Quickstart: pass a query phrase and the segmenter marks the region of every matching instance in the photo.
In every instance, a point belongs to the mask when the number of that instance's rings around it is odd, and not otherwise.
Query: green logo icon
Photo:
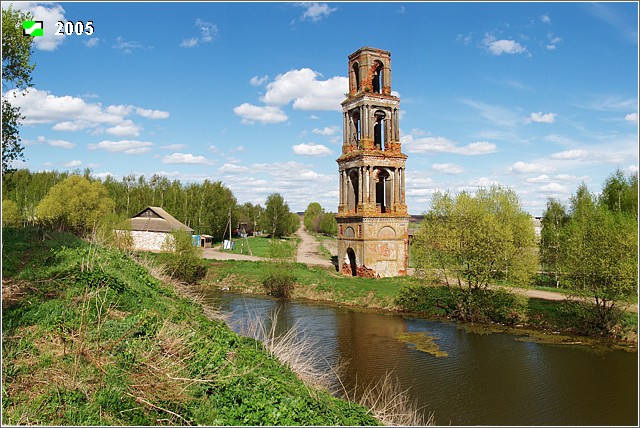
[[[23,31],[23,35],[32,37],[43,36],[44,34],[43,25],[43,21],[23,21],[22,25]]]

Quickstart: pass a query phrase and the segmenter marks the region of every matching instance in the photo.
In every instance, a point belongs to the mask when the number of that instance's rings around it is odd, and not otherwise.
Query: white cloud
[[[122,123],[106,129],[106,132],[109,134],[121,137],[137,137],[140,133],[141,127],[135,124],[130,120],[124,120]]]
[[[432,167],[435,170],[442,173],[452,175],[456,175],[461,173],[464,172],[464,168],[458,165],[457,165],[450,163],[445,163],[443,164],[433,164]]]
[[[526,52],[526,48],[521,45],[517,42],[513,40],[507,40],[505,39],[497,40],[493,35],[487,34],[483,40],[483,44],[492,55],[513,54],[518,54]]]
[[[496,125],[502,127],[516,127],[521,120],[519,116],[514,112],[512,108],[507,108],[489,104],[469,99],[462,99],[462,103],[478,110],[481,116]]]
[[[84,45],[90,48],[96,47],[98,44],[102,39],[101,39],[97,37],[93,37],[89,39],[84,41],[83,40]]]
[[[320,144],[310,143],[303,143],[301,144],[295,145],[292,147],[293,151],[296,155],[304,156],[321,157],[330,155],[332,153],[330,149],[325,146]]]
[[[569,190],[567,186],[563,185],[553,182],[552,182],[538,188],[538,191],[542,192],[561,193],[569,193]]]
[[[242,174],[248,172],[249,172],[249,168],[231,163],[225,163],[223,166],[218,169],[219,172],[223,174]]]
[[[130,140],[113,141],[105,140],[95,144],[89,144],[88,147],[90,150],[101,149],[111,152],[121,152],[127,154],[143,154],[149,152],[153,143],[144,141]]]
[[[241,122],[245,124],[251,124],[256,122],[256,121],[264,123],[280,123],[288,120],[288,116],[278,107],[274,106],[256,106],[248,103],[244,103],[233,109],[234,113],[242,118]]]
[[[82,161],[78,160],[72,160],[68,162],[62,164],[63,167],[69,168],[73,168],[78,167],[82,165]]]
[[[125,41],[122,37],[118,36],[116,39],[116,43],[112,47],[119,50],[123,53],[129,54],[132,53],[133,49],[142,49],[144,46],[140,43],[136,41]]]
[[[63,140],[51,140],[47,141],[47,144],[53,147],[58,147],[66,149],[71,149],[75,147],[75,143]]]
[[[527,120],[527,122],[546,123],[554,123],[556,115],[556,113],[550,113],[544,114],[541,112],[532,112]]]
[[[401,137],[401,143],[408,153],[451,153],[463,155],[479,155],[493,153],[497,151],[496,145],[488,142],[479,142],[471,143],[465,146],[459,146],[454,142],[444,137],[427,137],[415,138],[411,135],[405,135]]]
[[[638,114],[636,113],[632,113],[625,115],[625,120],[630,122],[633,123],[638,124]]]
[[[510,171],[518,174],[529,173],[542,173],[549,172],[553,170],[553,168],[546,165],[532,163],[528,163],[519,161],[512,165],[509,169]]]
[[[165,156],[162,160],[162,164],[185,164],[208,165],[212,165],[215,163],[212,161],[207,159],[203,156],[195,156],[191,154],[187,153],[174,153],[171,155]]]
[[[33,20],[39,21],[43,21],[44,36],[40,37],[34,37],[33,40],[35,49],[47,51],[52,51],[58,48],[64,41],[67,36],[55,34],[59,27],[55,24],[59,21],[67,21],[64,15],[65,11],[61,5],[57,4],[44,4],[24,2],[17,2],[12,4],[14,8],[22,11],[31,13]]]
[[[527,177],[526,182],[531,183],[543,183],[548,181],[549,180],[549,176],[545,174],[543,174],[536,177],[528,178]]]
[[[589,176],[578,176],[567,174],[558,174],[553,177],[556,180],[571,182],[578,182],[576,183],[584,182],[588,182],[591,180]]]
[[[267,82],[269,78],[269,76],[267,75],[265,75],[261,77],[255,76],[250,79],[250,84],[253,86],[260,86]]]
[[[211,43],[218,34],[218,29],[217,25],[199,18],[197,18],[195,24],[201,34],[197,37],[194,37],[182,40],[179,47],[191,48],[196,47],[202,43]]]
[[[340,129],[336,126],[332,126],[330,127],[324,127],[323,129],[315,128],[312,131],[312,133],[325,136],[330,136],[335,134]]]
[[[136,110],[136,114],[143,117],[150,119],[165,119],[169,117],[169,112],[157,110],[144,109],[139,107]]]
[[[293,108],[303,110],[328,110],[341,111],[341,103],[344,99],[344,95],[348,90],[348,81],[347,77],[336,76],[324,81],[317,79],[322,75],[308,68],[304,68],[297,70],[292,70],[277,76],[272,83],[267,84],[267,91],[261,100],[267,104],[281,106],[293,101]]]
[[[198,38],[196,37],[193,38],[185,39],[184,38],[180,44],[180,47],[184,47],[189,48],[194,47],[198,45]]]
[[[337,10],[336,8],[331,8],[328,4],[324,3],[310,2],[301,2],[297,4],[297,5],[306,9],[303,13],[300,19],[305,20],[309,19],[313,22],[317,22],[324,18],[328,16],[333,12]]]
[[[575,149],[573,150],[569,150],[552,154],[551,157],[552,159],[565,160],[584,160],[588,158],[590,154],[587,150],[579,149]]]
[[[187,147],[183,144],[171,144],[169,145],[165,145],[160,147],[160,149],[167,150],[179,150]]]
[[[549,24],[551,21],[550,15],[546,14],[541,16],[540,17],[541,22],[546,23],[544,24]]]
[[[481,177],[479,178],[470,180],[468,183],[468,186],[475,187],[483,187],[487,188],[493,185],[499,185],[503,184],[498,180],[492,179],[485,177]]]

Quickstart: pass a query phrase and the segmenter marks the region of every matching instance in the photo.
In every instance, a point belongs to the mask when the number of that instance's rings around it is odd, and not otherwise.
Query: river
[[[269,315],[277,312],[277,331],[285,331],[294,325],[300,334],[316,343],[315,348],[331,365],[341,361],[346,365],[342,380],[348,389],[356,385],[365,385],[382,377],[390,371],[427,415],[433,412],[437,425],[638,425],[638,353],[581,346],[543,344],[517,340],[518,336],[502,333],[484,334],[467,331],[455,323],[435,321],[303,301],[293,301],[226,293],[210,290],[206,302],[229,315],[229,325],[239,333],[247,319],[258,317],[265,323],[270,323]],[[438,356],[416,349],[406,338],[431,338],[447,356]]]

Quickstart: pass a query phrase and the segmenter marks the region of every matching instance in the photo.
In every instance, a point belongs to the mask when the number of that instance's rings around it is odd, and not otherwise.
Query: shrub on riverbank
[[[457,290],[435,285],[428,286],[418,285],[413,285],[401,288],[395,301],[404,311],[446,317],[452,319],[462,319],[462,314],[466,320],[477,323],[498,323],[508,325],[514,325],[524,322],[526,318],[526,298],[500,289],[496,290],[480,289],[472,293],[458,293]]]
[[[3,229],[3,305],[2,424],[18,425],[368,425],[377,423],[366,409],[356,404],[336,399],[325,392],[310,389],[253,339],[238,336],[221,321],[206,317],[201,307],[179,294],[179,290],[152,277],[147,270],[123,253],[94,246],[68,235],[27,229]]]

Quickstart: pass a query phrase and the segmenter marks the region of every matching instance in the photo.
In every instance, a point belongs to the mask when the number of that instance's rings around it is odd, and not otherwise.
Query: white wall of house
[[[173,236],[171,234],[163,232],[135,231],[130,231],[133,243],[132,250],[149,251],[153,251],[158,252],[163,251],[163,246],[168,238],[173,240]]]

